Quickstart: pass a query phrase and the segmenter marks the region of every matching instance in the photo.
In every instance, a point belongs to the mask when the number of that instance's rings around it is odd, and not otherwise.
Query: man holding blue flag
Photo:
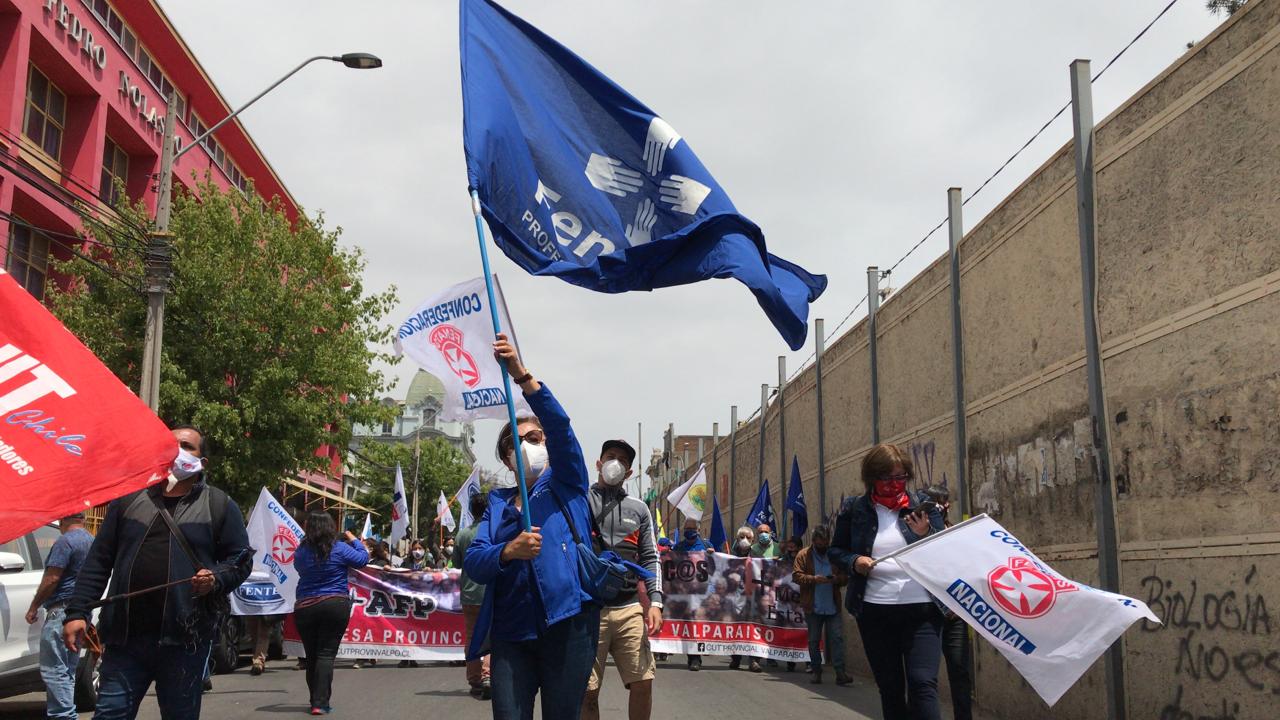
[[[809,305],[825,290],[827,280],[768,252],[762,230],[739,211],[673,126],[564,46],[489,0],[461,0],[461,29],[464,141],[469,181],[496,242],[510,258],[533,275],[552,275],[593,291],[615,293],[680,285],[713,278],[736,278],[749,288],[792,350],[804,345]]]

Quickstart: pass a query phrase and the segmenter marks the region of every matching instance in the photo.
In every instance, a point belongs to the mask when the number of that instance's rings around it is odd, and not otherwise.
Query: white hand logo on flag
[[[657,220],[656,207],[650,198],[645,198],[637,208],[634,222],[626,227],[625,234],[629,244],[633,247],[649,243],[651,239],[651,232]]]
[[[696,213],[702,203],[711,192],[711,188],[697,181],[687,177],[678,175],[673,175],[661,181],[660,193],[662,202],[670,204],[672,210],[691,215]]]
[[[624,197],[628,194],[637,192],[641,189],[643,182],[641,174],[626,167],[621,161],[594,153],[591,153],[585,172],[592,186],[601,191],[620,197]]]
[[[655,176],[662,171],[667,151],[674,148],[682,138],[673,127],[660,117],[655,116],[651,121],[647,133],[642,157],[645,162],[649,174]]]

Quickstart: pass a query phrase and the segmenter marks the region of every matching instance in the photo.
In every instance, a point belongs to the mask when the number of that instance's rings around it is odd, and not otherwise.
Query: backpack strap
[[[199,560],[174,519],[158,496],[152,496],[152,500],[156,507],[158,514],[168,527],[173,537],[177,542],[180,548],[190,561],[197,571],[205,569],[203,565]]]
[[[582,537],[577,534],[577,527],[573,523],[573,519],[564,505],[556,494],[556,488],[550,488],[550,493],[552,493],[552,500],[556,501],[556,506],[561,510],[561,514],[568,525],[568,531],[573,537],[573,543],[582,544]]]

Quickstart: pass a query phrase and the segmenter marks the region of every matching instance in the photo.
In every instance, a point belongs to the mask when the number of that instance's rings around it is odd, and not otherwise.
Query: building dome
[[[408,389],[405,399],[405,405],[408,409],[417,407],[430,396],[442,403],[445,393],[444,384],[434,376],[420,369],[415,375]]]

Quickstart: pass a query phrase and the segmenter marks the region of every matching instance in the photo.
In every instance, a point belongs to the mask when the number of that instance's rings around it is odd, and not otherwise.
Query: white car
[[[39,658],[43,616],[34,624],[28,625],[24,617],[44,574],[44,559],[60,535],[57,525],[47,525],[10,542],[0,544],[0,698],[36,691],[44,691],[44,685],[40,675]],[[76,700],[81,709],[91,709],[96,699],[96,681],[97,657],[83,656],[77,674]]]

